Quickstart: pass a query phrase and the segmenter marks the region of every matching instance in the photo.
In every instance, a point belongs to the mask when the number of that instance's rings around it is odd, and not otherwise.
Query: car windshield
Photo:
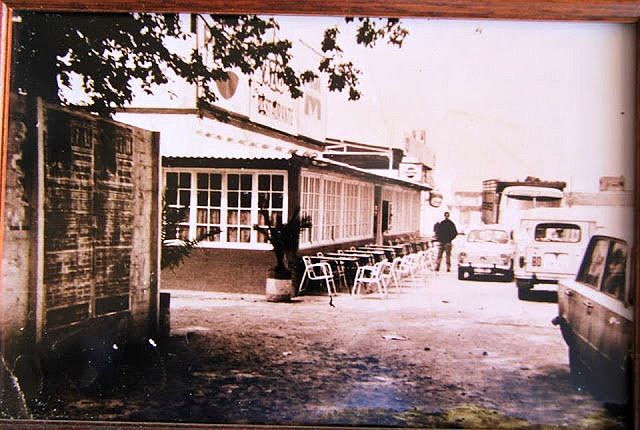
[[[505,206],[511,209],[516,209],[523,210],[537,208],[552,208],[561,207],[562,199],[557,197],[543,196],[539,196],[535,197],[531,196],[509,195],[505,204]]]
[[[505,244],[509,242],[509,236],[507,232],[503,230],[489,229],[484,229],[480,230],[473,230],[469,232],[467,238],[468,242],[487,242]]]
[[[581,230],[579,226],[575,224],[559,223],[541,223],[536,226],[535,231],[535,240],[539,242],[553,242],[576,243],[581,240]]]

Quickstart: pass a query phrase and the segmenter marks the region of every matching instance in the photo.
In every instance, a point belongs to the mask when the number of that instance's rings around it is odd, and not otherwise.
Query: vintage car
[[[538,210],[529,211],[520,221],[520,227],[514,234],[516,239],[514,275],[518,292],[518,299],[527,299],[530,295],[530,291],[538,284],[553,284],[554,289],[558,281],[562,279],[572,279],[577,272],[585,248],[590,238],[598,229],[597,222],[585,215],[557,208],[556,209]]]
[[[595,235],[590,240],[575,279],[560,280],[558,287],[558,316],[551,322],[560,326],[563,337],[569,348],[569,359],[571,374],[576,383],[589,389],[595,394],[607,401],[618,403],[626,403],[629,398],[633,325],[633,312],[634,292],[631,265],[633,259],[630,254],[631,248],[626,241],[611,236]]]
[[[487,225],[470,229],[457,242],[458,279],[463,280],[479,275],[492,276],[499,276],[508,281],[513,280],[513,259],[514,247],[510,231],[499,225]]]

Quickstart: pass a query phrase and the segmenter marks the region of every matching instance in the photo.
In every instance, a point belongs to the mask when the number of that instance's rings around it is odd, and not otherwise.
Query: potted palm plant
[[[300,208],[296,208],[288,222],[284,223],[281,216],[271,217],[266,203],[262,198],[259,202],[259,213],[264,223],[254,225],[254,229],[264,234],[271,245],[276,258],[276,265],[270,269],[266,283],[266,300],[274,302],[289,301],[294,294],[292,282],[292,272],[296,259],[300,232],[312,226],[310,216],[300,216]]]

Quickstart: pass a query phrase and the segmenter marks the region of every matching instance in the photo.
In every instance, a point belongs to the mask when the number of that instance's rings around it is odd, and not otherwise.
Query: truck
[[[556,208],[564,206],[564,190],[567,182],[561,181],[544,181],[534,177],[527,177],[523,180],[509,180],[491,179],[483,180],[482,187],[481,221],[485,224],[500,224],[514,227],[518,225],[522,212],[530,209],[541,208]]]

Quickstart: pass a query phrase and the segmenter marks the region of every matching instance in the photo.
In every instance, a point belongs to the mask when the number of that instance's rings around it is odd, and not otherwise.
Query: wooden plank
[[[295,0],[246,0],[230,2],[226,0],[176,0],[172,1],[156,0],[141,2],[134,0],[120,0],[105,2],[94,0],[85,1],[69,0],[10,0],[5,3],[11,8],[36,10],[67,11],[79,10],[83,11],[118,12],[133,10],[163,12],[201,11],[224,14],[259,13],[264,14],[354,16],[364,16],[458,18],[520,19],[535,20],[588,20],[626,22],[637,22],[640,15],[640,3],[635,0],[593,0],[589,1],[573,0],[556,1],[552,0],[492,0],[486,1],[464,0],[459,1],[421,0],[312,0],[303,1]]]

